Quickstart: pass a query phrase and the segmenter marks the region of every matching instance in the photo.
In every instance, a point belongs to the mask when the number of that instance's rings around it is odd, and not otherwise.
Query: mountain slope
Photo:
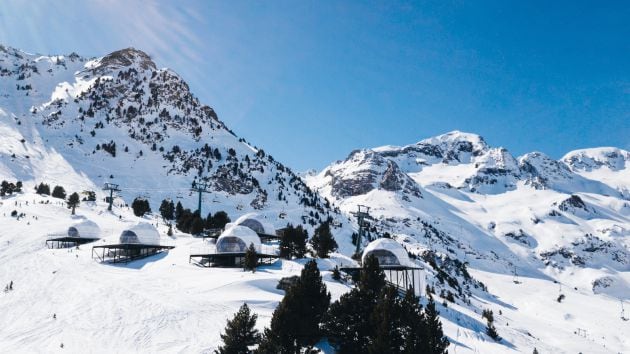
[[[515,158],[506,149],[491,147],[478,135],[454,131],[404,147],[389,146],[361,150],[362,156],[371,156],[379,165],[356,165],[355,151],[345,160],[334,163],[320,172],[306,177],[308,185],[348,213],[357,209],[357,205],[370,206],[374,219],[370,227],[378,234],[390,233],[412,253],[426,260],[428,249],[441,258],[457,259],[465,263],[472,277],[486,284],[491,298],[498,296],[507,303],[492,307],[510,315],[510,327],[500,328],[501,335],[512,343],[518,342],[519,332],[536,333],[541,325],[559,336],[565,330],[569,336],[578,327],[591,334],[600,330],[586,320],[577,325],[573,319],[595,317],[599,314],[583,312],[578,302],[601,302],[610,312],[604,320],[619,326],[592,340],[600,346],[586,351],[601,352],[617,352],[603,347],[617,341],[615,349],[622,352],[630,349],[621,339],[629,324],[619,318],[620,301],[630,301],[630,200],[628,196],[630,164],[630,153],[619,149],[607,148],[581,150],[569,153],[559,162],[537,152]],[[547,310],[537,313],[537,321],[524,311],[537,294],[525,289],[533,284],[547,297],[553,288],[567,298],[579,295],[582,299],[570,307],[550,300]],[[388,189],[364,177],[382,174],[382,166],[394,163],[398,168],[397,181],[415,181],[414,187]],[[488,305],[488,295],[475,291],[463,298],[465,308],[479,312]],[[566,342],[558,341],[557,345],[540,340],[556,353],[567,350]],[[441,283],[438,278],[428,280],[438,289],[453,290],[452,284]],[[340,178],[357,193],[344,194],[336,181]],[[557,322],[555,311],[555,306],[562,306],[565,319]],[[428,263],[429,270],[438,272],[444,265]],[[495,348],[492,352],[510,351],[510,345],[504,342],[502,351]],[[533,349],[520,346],[516,351],[529,353]],[[416,189],[422,197],[415,197]]]
[[[196,208],[196,196],[189,191],[193,183],[207,183],[210,194],[204,195],[205,211],[225,210],[231,215],[251,210],[260,211],[279,227],[287,223],[278,216],[285,213],[293,220],[313,224],[328,217],[339,217],[327,202],[311,191],[295,173],[272,157],[237,136],[219,120],[213,109],[200,103],[180,77],[170,69],[159,69],[147,54],[132,48],[116,51],[101,58],[87,59],[74,54],[67,56],[42,56],[28,54],[12,48],[0,47],[0,86],[4,95],[0,98],[0,131],[5,138],[0,144],[0,178],[64,185],[69,190],[99,190],[104,182],[119,184],[126,204],[138,196],[150,199],[154,209],[164,197],[175,199],[192,208]]]

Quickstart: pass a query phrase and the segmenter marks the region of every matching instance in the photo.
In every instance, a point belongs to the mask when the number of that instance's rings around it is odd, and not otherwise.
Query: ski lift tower
[[[197,192],[198,194],[198,207],[197,211],[199,212],[199,216],[201,217],[201,209],[202,193],[210,193],[210,191],[208,188],[208,184],[203,182],[197,182],[193,181],[192,184],[191,191]]]
[[[109,203],[108,210],[110,211],[112,210],[113,200],[113,193],[116,192],[120,192],[119,185],[111,183],[105,183],[103,190],[111,192],[110,193],[109,199]]]
[[[358,211],[355,213],[353,213],[357,219],[359,228],[358,232],[358,236],[356,242],[356,254],[359,254],[361,243],[363,237],[364,229],[367,225],[367,220],[372,219],[372,218],[369,214],[370,207],[363,205],[358,205]]]

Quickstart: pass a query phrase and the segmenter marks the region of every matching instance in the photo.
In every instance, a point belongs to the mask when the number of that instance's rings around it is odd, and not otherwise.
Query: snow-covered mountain
[[[0,178],[62,185],[69,190],[100,190],[104,182],[119,184],[122,190],[121,195],[128,204],[137,196],[149,198],[155,209],[163,198],[170,198],[196,209],[196,195],[189,191],[193,183],[206,182],[211,194],[204,194],[204,211],[225,210],[231,215],[253,210],[261,212],[279,226],[287,223],[277,216],[282,214],[305,223],[316,223],[321,218],[337,216],[328,203],[310,190],[298,175],[266,153],[235,134],[220,120],[213,109],[199,102],[183,79],[170,69],[159,69],[146,53],[132,48],[117,51],[100,58],[87,59],[73,53],[65,56],[44,56],[28,54],[16,49],[0,46]]]
[[[255,210],[278,228],[288,223],[311,225],[330,217],[340,249],[330,260],[317,260],[334,300],[349,290],[349,285],[332,281],[330,269],[352,263],[351,234],[357,227],[351,214],[359,204],[371,206],[370,236],[388,233],[405,246],[416,265],[426,269],[426,280],[439,297],[440,311],[451,352],[463,353],[538,352],[630,352],[629,323],[619,319],[620,301],[630,300],[630,153],[613,147],[574,151],[557,161],[537,152],[514,158],[505,148],[494,148],[478,135],[454,132],[401,147],[391,146],[358,150],[318,173],[297,174],[229,129],[212,108],[199,102],[183,79],[169,69],[159,69],[148,55],[130,47],[99,58],[84,58],[79,55],[41,56],[0,45],[0,180],[24,182],[24,193],[0,197],[2,224],[0,231],[0,281],[15,280],[15,290],[0,297],[0,345],[8,351],[143,351],[210,352],[217,347],[224,321],[245,301],[260,315],[259,329],[266,325],[283,292],[274,288],[280,278],[298,274],[305,260],[280,261],[255,274],[226,269],[206,270],[188,264],[190,250],[204,246],[203,241],[178,232],[162,240],[176,246],[171,252],[122,267],[102,265],[92,261],[89,246],[71,250],[47,250],[42,243],[47,233],[62,232],[77,219],[91,219],[104,229],[104,242],[114,240],[124,228],[141,220],[156,223],[164,236],[167,228],[155,214],[138,219],[124,204],[139,196],[149,199],[154,212],[163,198],[171,198],[195,210],[197,198],[190,190],[192,183],[207,183],[210,193],[204,194],[203,213],[225,210],[233,217]],[[71,217],[61,201],[32,192],[39,182],[63,186],[68,192],[90,190],[98,192],[98,201],[81,203],[77,217]],[[498,332],[505,339],[497,344],[486,335],[481,310],[494,309]],[[118,183],[122,189],[111,213],[106,211],[102,183]],[[558,303],[559,291],[566,297]]]
[[[488,287],[490,293],[502,299],[507,296],[514,300],[508,304],[518,309],[511,317],[510,326],[523,326],[531,333],[542,334],[524,324],[533,319],[519,308],[531,300],[532,293],[523,289],[535,279],[541,292],[546,287],[560,289],[561,293],[574,292],[603,302],[620,312],[620,302],[630,299],[630,152],[614,148],[599,148],[574,151],[559,160],[555,160],[538,151],[514,158],[505,148],[492,147],[479,135],[455,131],[406,146],[387,146],[354,151],[343,161],[337,161],[316,175],[306,176],[307,184],[346,213],[354,212],[359,204],[369,206],[374,220],[371,226],[373,232],[393,234],[412,254],[425,255],[429,249],[442,258],[457,259],[466,263],[473,278],[486,284],[502,277],[503,282]],[[589,316],[580,309],[566,306],[564,310],[566,319],[547,327],[537,324],[558,335],[564,331],[569,335],[579,327],[592,334],[599,331],[587,323],[576,324],[575,318]],[[622,337],[621,332],[612,331],[592,340],[604,345],[614,336]],[[630,329],[617,313],[610,319],[625,331]],[[538,312],[540,322],[557,320]],[[518,328],[501,328],[513,337]],[[473,300],[480,295],[473,294],[470,306],[484,306]],[[601,348],[587,352],[616,352]],[[557,302],[548,306],[565,307]]]

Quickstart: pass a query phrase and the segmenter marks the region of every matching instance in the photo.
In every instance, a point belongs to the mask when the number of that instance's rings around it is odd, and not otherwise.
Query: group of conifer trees
[[[410,290],[401,298],[397,289],[387,284],[376,258],[369,256],[365,263],[356,287],[330,305],[330,294],[327,290],[315,261],[308,261],[295,284],[290,287],[272,315],[270,326],[260,333],[255,329],[257,315],[252,313],[245,303],[233,318],[228,321],[225,331],[221,336],[223,343],[216,352],[220,354],[260,353],[289,354],[315,352],[313,347],[325,338],[340,353],[418,353],[439,354],[446,353],[449,342],[444,335],[435,305],[430,295],[426,309],[421,305],[418,297]]]
[[[206,229],[223,229],[227,223],[231,221],[228,215],[225,211],[218,211],[213,214],[210,212],[206,218],[201,217],[198,211],[194,212],[187,208],[185,209],[179,201],[175,205],[171,199],[164,199],[159,208],[160,214],[165,221],[171,223],[169,222],[175,221],[176,226],[181,232],[193,234],[199,234]]]
[[[74,192],[68,196],[68,200],[65,200],[67,206],[71,211],[72,215],[76,215],[75,214],[76,207],[78,207],[80,203],[80,197],[78,193]],[[35,186],[35,193],[42,195],[51,195],[50,187],[47,183],[41,183]],[[65,199],[67,195],[65,189],[61,186],[58,185],[53,188],[52,197],[60,199]]]
[[[22,191],[23,183],[20,181],[16,181],[16,183],[10,182],[3,180],[0,184],[0,197],[2,196],[11,195],[14,193],[19,193]]]
[[[304,258],[307,252],[308,231],[301,225],[295,226],[289,223],[284,230],[281,237],[279,247],[280,253],[280,257],[287,259],[298,258]],[[322,258],[328,258],[329,254],[337,250],[338,246],[331,232],[330,227],[328,222],[322,222],[315,230],[313,236],[309,242],[313,250],[313,255]]]

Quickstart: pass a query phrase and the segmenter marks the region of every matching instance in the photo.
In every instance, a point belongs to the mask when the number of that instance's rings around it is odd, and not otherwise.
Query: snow
[[[622,303],[628,309],[630,286],[630,168],[628,152],[612,148],[593,148],[570,153],[558,162],[541,153],[529,153],[515,160],[506,149],[489,147],[479,135],[453,132],[406,146],[387,146],[367,150],[395,163],[413,179],[422,192],[422,198],[415,198],[404,190],[388,191],[375,184],[356,195],[341,196],[335,192],[333,176],[360,183],[362,177],[383,167],[357,164],[354,152],[348,159],[333,164],[316,175],[306,176],[307,183],[347,214],[356,210],[357,205],[368,205],[375,220],[370,224],[380,232],[389,232],[409,253],[421,255],[431,249],[440,257],[453,257],[467,263],[470,275],[487,286],[488,292],[473,290],[469,304],[459,302],[440,309],[445,329],[452,343],[449,352],[466,353],[531,353],[535,346],[539,352],[570,353],[578,352],[603,353],[630,352],[630,322],[621,318]],[[485,335],[485,321],[479,317],[484,307],[494,310],[498,332],[505,339],[497,344]],[[427,269],[428,285],[451,289],[435,279],[434,268],[421,261],[415,261]],[[561,210],[560,205],[574,195],[584,202],[586,209],[570,206]],[[567,297],[560,303],[556,300],[561,293]],[[432,229],[445,233],[439,238]]]
[[[161,237],[176,247],[166,253],[120,265],[102,264],[91,258],[91,245],[107,244],[117,240],[117,235],[141,222],[157,223],[160,234],[166,235],[167,228],[159,218],[136,218],[128,207],[116,207],[109,213],[105,202],[82,202],[77,209],[77,217],[93,221],[101,227],[103,240],[69,249],[47,249],[44,243],[48,230],[63,229],[77,220],[70,215],[70,211],[56,199],[28,193],[1,199],[0,210],[1,225],[0,234],[0,285],[14,281],[14,290],[0,295],[0,346],[6,352],[152,352],[211,353],[220,343],[220,336],[227,322],[245,301],[259,317],[257,329],[269,326],[270,316],[285,292],[275,288],[281,277],[299,275],[305,260],[279,261],[270,266],[261,266],[255,274],[237,269],[199,267],[189,263],[190,248],[204,245],[203,240],[177,233],[172,237]],[[350,288],[331,279],[331,269],[336,265],[351,261],[346,257],[334,254],[332,260],[317,261],[334,300]],[[27,215],[19,220],[9,215],[13,209]]]
[[[201,173],[215,173],[231,159],[253,164],[244,176],[255,179],[267,201],[255,207],[255,192],[242,194],[217,189],[202,198],[203,213],[223,210],[242,221],[254,216],[268,233],[289,223],[305,225],[315,212],[320,219],[331,216],[342,225],[333,229],[340,252],[318,262],[334,301],[350,287],[332,280],[330,270],[336,266],[355,266],[350,236],[357,228],[352,215],[358,204],[371,206],[372,228],[392,234],[394,239],[377,243],[396,242],[419,259],[409,259],[410,263],[425,268],[426,284],[457,293],[456,288],[439,280],[437,271],[422,257],[430,254],[446,268],[448,259],[461,260],[474,280],[467,279],[453,269],[446,269],[470,295],[439,309],[452,353],[531,353],[535,346],[541,353],[630,353],[630,322],[620,319],[621,306],[630,309],[630,159],[628,151],[614,148],[596,148],[573,151],[557,162],[538,152],[515,159],[506,149],[490,147],[480,135],[455,131],[410,145],[358,150],[318,174],[303,175],[309,186],[334,205],[325,208],[322,197],[314,207],[301,205],[300,179],[267,157],[257,158],[258,149],[231,133],[219,119],[202,115],[205,110],[192,95],[182,107],[179,97],[188,93],[182,79],[168,69],[151,69],[138,52],[123,53],[130,64],[72,56],[41,56],[1,47],[0,68],[10,73],[0,77],[0,179],[24,181],[24,193],[0,198],[0,285],[14,281],[14,290],[0,295],[0,347],[7,352],[53,352],[63,350],[74,352],[213,352],[226,321],[246,301],[259,316],[258,329],[268,325],[273,310],[284,294],[275,288],[280,278],[299,274],[306,260],[280,261],[251,273],[236,269],[205,269],[189,263],[188,255],[194,249],[216,246],[184,234],[166,235],[168,227],[155,214],[139,219],[125,205],[138,196],[149,198],[154,210],[165,197],[195,209],[197,201],[189,188],[198,175],[197,161],[177,160],[186,152],[193,152],[208,144],[224,156]],[[44,242],[49,232],[65,232],[83,219],[98,225],[101,238],[94,245],[118,243],[123,230],[131,230],[147,242],[176,246],[168,252],[122,265],[102,264],[92,259],[90,244],[70,249],[46,249]],[[96,129],[95,123],[107,122],[108,105],[147,107],[152,84],[177,88],[161,107],[172,116],[189,117],[189,111],[205,119],[199,137],[190,133],[190,123],[173,119],[141,128],[165,135],[159,145],[169,152],[177,144],[182,152],[173,163],[151,148],[152,141],[130,137],[133,132],[142,138],[136,122],[114,121]],[[64,186],[67,192],[96,191],[97,202],[82,202],[73,218],[62,200],[32,194],[39,182]],[[494,311],[501,343],[488,339],[480,312],[487,307]],[[113,212],[108,211],[100,187],[105,181],[119,184],[123,190],[115,199]],[[249,240],[259,239],[251,229],[235,225],[224,231]],[[112,87],[121,72],[135,70],[138,80]],[[584,202],[586,209],[559,206],[574,194]],[[97,82],[108,84],[109,101],[95,97]],[[117,142],[117,157],[94,147],[110,141]],[[339,193],[336,182],[357,182],[351,194]],[[92,117],[79,115],[99,102],[105,106]],[[141,118],[153,123],[162,111],[154,109]],[[383,189],[385,177],[398,183],[395,188]],[[187,164],[193,165],[192,171],[178,171]],[[256,216],[242,215],[255,210]]]

